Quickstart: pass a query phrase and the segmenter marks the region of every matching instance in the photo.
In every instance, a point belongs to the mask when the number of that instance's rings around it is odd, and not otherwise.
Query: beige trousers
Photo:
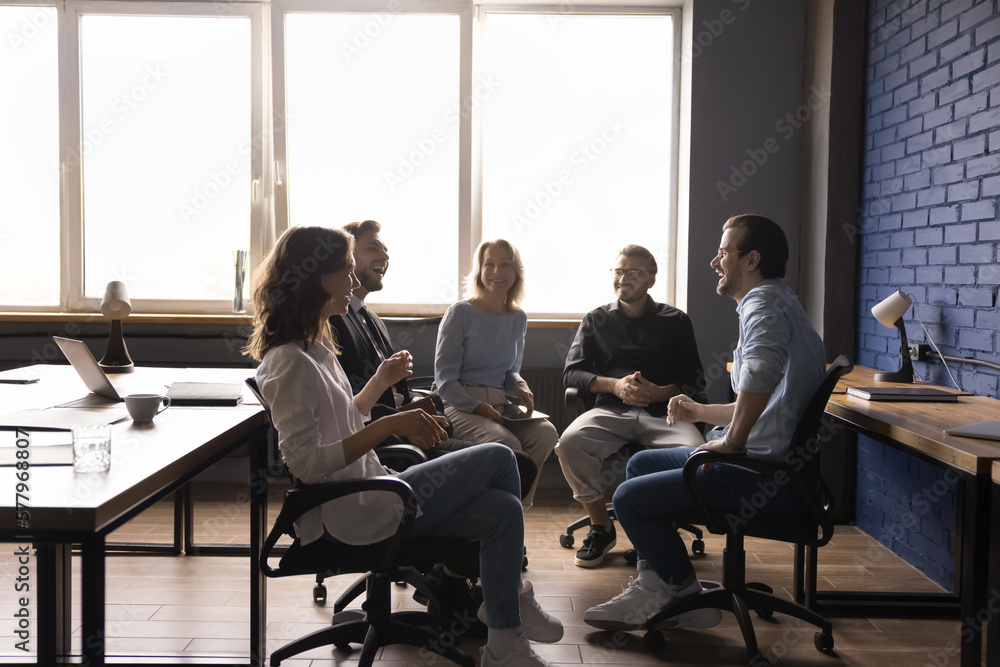
[[[464,412],[445,402],[445,415],[453,426],[455,438],[477,443],[496,442],[503,444],[516,451],[522,451],[534,461],[538,469],[533,486],[524,497],[523,506],[527,509],[532,505],[534,493],[542,473],[543,465],[553,450],[558,439],[558,434],[554,426],[546,420],[536,420],[521,422],[510,420],[502,424],[473,413]],[[501,388],[474,386],[469,385],[464,388],[480,402],[489,404],[499,412],[510,402]]]

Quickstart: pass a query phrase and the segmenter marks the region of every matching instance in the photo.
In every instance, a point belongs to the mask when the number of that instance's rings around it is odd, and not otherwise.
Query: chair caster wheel
[[[559,536],[559,542],[561,546],[568,549],[573,547],[574,543],[574,538],[572,534],[567,534],[565,533]]]
[[[692,554],[697,555],[705,555],[705,542],[701,539],[697,539],[692,542],[691,548]]]
[[[773,610],[767,609],[757,609],[756,612],[759,618],[769,621],[773,619]]]
[[[660,651],[665,645],[665,638],[662,632],[654,629],[646,633],[643,637],[643,642],[648,651],[655,652]]]
[[[323,584],[316,584],[313,589],[313,599],[315,604],[319,606],[325,606],[327,599],[327,587]]]
[[[634,549],[627,549],[624,553],[624,558],[627,564],[632,565],[636,565],[638,557],[637,556],[637,551]]]
[[[335,648],[340,651],[346,653],[351,652],[350,644],[346,643],[339,644],[335,644]]]
[[[816,632],[814,635],[814,644],[817,650],[825,653],[833,650],[834,644],[834,639],[832,634],[828,634],[821,632]]]

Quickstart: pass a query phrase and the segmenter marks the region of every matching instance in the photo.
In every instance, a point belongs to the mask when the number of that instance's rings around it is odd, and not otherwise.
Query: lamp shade
[[[907,294],[900,290],[897,291],[879,303],[872,307],[872,313],[881,324],[888,328],[894,328],[896,321],[901,318],[912,304],[911,297]]]
[[[102,314],[111,319],[122,319],[126,317],[130,314],[132,309],[126,288],[123,282],[119,281],[112,281],[107,284],[100,308]]]

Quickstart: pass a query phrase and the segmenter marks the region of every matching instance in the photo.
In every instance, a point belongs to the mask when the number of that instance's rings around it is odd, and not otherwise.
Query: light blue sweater
[[[480,402],[466,391],[463,385],[473,385],[503,388],[509,395],[514,395],[514,385],[521,380],[519,373],[522,363],[527,320],[526,314],[521,310],[499,316],[485,314],[466,301],[461,301],[452,305],[445,314],[439,326],[435,358],[435,382],[440,396],[457,409],[467,412],[473,412]]]

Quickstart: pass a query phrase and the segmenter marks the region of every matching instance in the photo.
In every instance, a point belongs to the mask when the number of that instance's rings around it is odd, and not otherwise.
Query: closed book
[[[243,385],[238,383],[179,382],[174,382],[169,387],[167,395],[171,400],[171,405],[180,406],[236,406],[241,402]]]
[[[847,394],[870,401],[911,401],[934,402],[957,402],[957,394],[929,387],[847,387]]]

